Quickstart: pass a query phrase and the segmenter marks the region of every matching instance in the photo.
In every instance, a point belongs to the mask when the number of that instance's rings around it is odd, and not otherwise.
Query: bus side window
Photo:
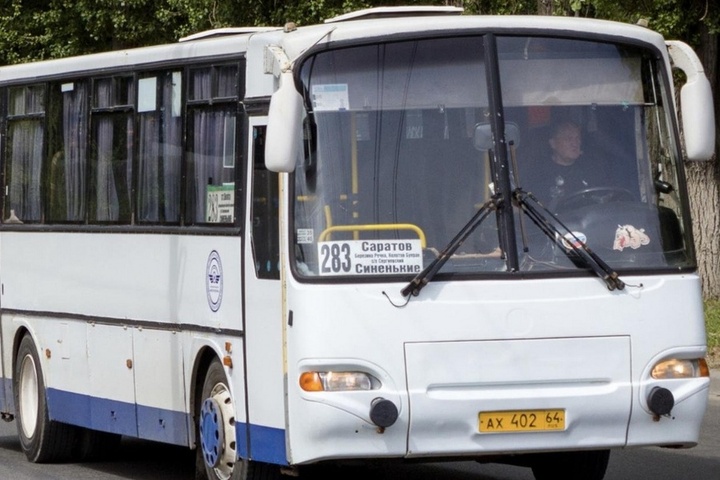
[[[180,220],[182,137],[181,95],[182,83],[181,71],[166,71],[146,74],[138,81],[138,134],[136,139],[138,156],[138,172],[136,218],[139,223],[154,223],[177,224]]]
[[[131,76],[117,76],[97,79],[93,84],[92,132],[91,137],[90,164],[91,172],[89,186],[90,191],[89,218],[91,222],[107,222],[127,224],[131,223],[131,192],[133,156],[134,89],[136,84]]]
[[[279,253],[278,198],[279,194],[278,181],[278,174],[265,169],[264,155],[266,126],[254,127],[253,134],[253,168],[252,191],[252,210],[251,214],[252,222],[252,237],[253,253],[255,268],[258,278],[265,279],[279,279]]]
[[[44,151],[45,88],[41,85],[33,86],[12,87],[8,89],[7,161],[5,175],[7,193],[4,216],[6,223],[37,222],[41,221],[41,167]]]
[[[86,215],[86,184],[87,148],[89,121],[87,113],[88,105],[88,81],[78,80],[51,84],[49,91],[50,98],[47,123],[48,133],[49,153],[47,169],[47,203],[46,220],[50,222],[84,222]]]
[[[237,146],[237,101],[239,93],[239,68],[237,64],[231,64],[191,69],[189,78],[187,119],[188,123],[187,144],[188,142],[185,224],[233,224],[235,208],[235,179],[236,173],[235,162]]]

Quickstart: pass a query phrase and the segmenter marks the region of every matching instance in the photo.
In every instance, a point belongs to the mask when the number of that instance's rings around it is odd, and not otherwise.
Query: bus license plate
[[[551,409],[547,410],[527,410],[503,411],[479,412],[479,432],[484,433],[528,432],[539,431],[557,431],[565,429],[565,410],[561,409]]]

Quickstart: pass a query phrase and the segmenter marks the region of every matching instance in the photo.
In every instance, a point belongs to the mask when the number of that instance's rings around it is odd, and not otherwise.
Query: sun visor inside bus
[[[488,106],[487,90],[482,87],[485,77],[485,68],[481,62],[450,63],[439,70],[435,65],[431,72],[424,64],[403,68],[389,68],[380,76],[372,75],[347,77],[341,76],[332,83],[325,83],[319,78],[310,86],[314,112],[333,111],[402,110],[406,109],[484,107]],[[550,105],[581,105],[585,104],[614,105],[642,104],[643,100],[639,58],[598,58],[586,59],[570,58],[501,60],[501,81],[504,106]],[[342,83],[343,79],[352,79],[352,83]]]
[[[643,100],[640,58],[597,58],[587,59],[572,58],[568,59],[538,59],[501,61],[501,80],[504,106],[538,105],[579,105],[591,103],[600,105],[641,104]]]

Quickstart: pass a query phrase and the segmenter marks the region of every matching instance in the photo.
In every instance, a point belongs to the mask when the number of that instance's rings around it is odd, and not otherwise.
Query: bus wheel
[[[235,414],[232,399],[223,368],[219,361],[215,360],[210,365],[203,385],[198,414],[198,464],[201,460],[203,465],[197,465],[199,471],[203,470],[207,479],[212,480],[225,480],[241,478],[242,462],[236,463],[237,458],[235,432]]]
[[[568,478],[588,480],[602,480],[605,475],[609,460],[610,450],[563,452],[538,455],[537,460],[533,463],[532,468],[533,473],[536,480],[548,480],[560,478]]]
[[[76,430],[73,426],[49,420],[45,388],[41,365],[35,344],[30,335],[25,335],[20,343],[13,372],[13,388],[17,417],[17,428],[22,449],[29,461],[40,463],[62,461],[70,458],[76,439]]]

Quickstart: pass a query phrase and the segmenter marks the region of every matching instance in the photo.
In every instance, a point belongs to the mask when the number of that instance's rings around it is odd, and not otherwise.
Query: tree
[[[640,18],[649,19],[649,26],[665,36],[685,41],[695,48],[702,62],[714,93],[714,106],[716,122],[716,145],[720,145],[720,74],[719,70],[720,26],[720,3],[709,0],[658,0],[654,1],[634,0],[619,2],[612,0],[588,0],[582,2],[592,6],[596,15],[622,21],[633,22]],[[708,162],[686,162],[686,170],[699,268],[705,299],[720,298],[720,243],[716,240],[720,235],[720,159],[717,146],[715,158]]]
[[[376,5],[447,5],[464,6],[467,14],[521,14],[566,15],[608,19],[634,23],[641,18],[648,19],[651,28],[670,38],[684,40],[698,50],[715,93],[715,117],[720,121],[720,75],[718,63],[720,44],[720,2],[712,0],[512,0],[210,0],[5,0],[0,11],[0,65],[176,41],[182,36],[208,29],[230,26],[282,25],[290,20],[299,25],[321,22],[325,18]],[[720,246],[716,240],[720,234],[720,166],[717,153],[714,161],[703,163],[688,163],[686,167],[700,271],[706,298],[720,298]],[[720,139],[720,129],[715,137]]]

